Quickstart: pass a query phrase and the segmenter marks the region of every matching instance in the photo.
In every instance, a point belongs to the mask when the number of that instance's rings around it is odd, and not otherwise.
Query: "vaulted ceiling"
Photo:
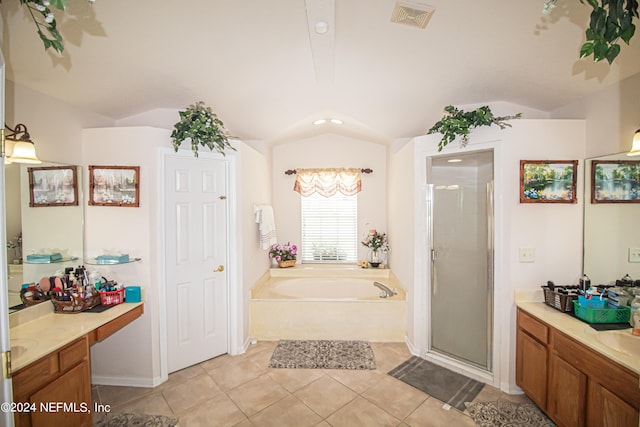
[[[44,50],[30,17],[18,0],[3,0],[0,6],[2,17],[2,48],[7,64],[7,78],[24,86],[116,120],[159,108],[180,109],[201,99],[211,106],[234,135],[244,139],[272,141],[319,131],[310,123],[319,118],[339,118],[347,128],[373,140],[383,141],[423,134],[441,116],[443,106],[503,101],[549,112],[640,71],[640,36],[636,36],[613,65],[577,59],[591,9],[576,0],[560,0],[550,15],[542,15],[543,0],[426,0],[435,10],[425,28],[390,22],[396,0],[97,0],[93,5],[84,0],[71,0],[67,12],[55,14],[66,45],[62,55]]]

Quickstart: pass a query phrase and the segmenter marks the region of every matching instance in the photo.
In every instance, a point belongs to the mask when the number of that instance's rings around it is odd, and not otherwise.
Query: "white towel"
[[[266,250],[270,248],[270,246],[277,243],[277,237],[273,209],[271,205],[257,205],[254,209],[256,223],[259,223],[259,241],[262,249]]]

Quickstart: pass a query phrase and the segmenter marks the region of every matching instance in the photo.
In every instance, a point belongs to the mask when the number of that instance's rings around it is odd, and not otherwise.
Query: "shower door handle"
[[[437,253],[435,249],[431,249],[431,259],[434,263],[437,259]]]

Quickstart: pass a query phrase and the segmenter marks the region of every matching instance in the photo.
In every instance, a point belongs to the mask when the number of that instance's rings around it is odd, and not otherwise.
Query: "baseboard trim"
[[[104,376],[92,376],[92,385],[124,386],[131,387],[137,387],[152,388],[158,386],[164,382],[161,377],[147,378],[116,377]]]

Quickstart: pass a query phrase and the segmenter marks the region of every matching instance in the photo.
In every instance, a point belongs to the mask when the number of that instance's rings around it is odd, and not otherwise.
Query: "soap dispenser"
[[[586,295],[587,291],[591,286],[591,282],[589,278],[585,273],[579,281],[579,288],[580,292],[584,295]]]

